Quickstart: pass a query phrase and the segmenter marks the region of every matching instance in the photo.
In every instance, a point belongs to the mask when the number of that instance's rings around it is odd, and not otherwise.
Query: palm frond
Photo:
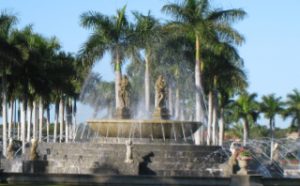
[[[79,55],[86,60],[91,61],[92,64],[97,60],[102,58],[105,52],[109,47],[107,42],[101,33],[97,32],[91,34],[86,42],[84,43],[79,52]]]
[[[230,43],[235,43],[233,44],[241,45],[245,40],[245,39],[239,32],[232,28],[229,24],[223,23],[217,23],[219,24],[214,24],[214,27],[218,34],[221,40],[222,41],[226,41]]]
[[[243,9],[237,9],[219,10],[218,9],[213,11],[208,15],[207,19],[212,21],[225,22],[230,23],[235,22],[235,21],[244,19],[247,14]]]
[[[82,27],[92,29],[103,28],[108,28],[112,26],[111,23],[111,21],[109,17],[97,12],[91,11],[89,11],[82,14],[81,14],[80,18],[81,22],[81,26],[84,26]]]

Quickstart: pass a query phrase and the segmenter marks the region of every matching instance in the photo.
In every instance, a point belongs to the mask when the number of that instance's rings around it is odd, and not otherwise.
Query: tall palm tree
[[[215,145],[217,145],[217,131],[219,114],[221,114],[221,108],[218,104],[222,98],[222,92],[226,98],[230,95],[226,92],[229,90],[231,95],[236,93],[236,91],[243,88],[247,85],[246,81],[246,77],[243,68],[243,61],[239,55],[236,48],[225,42],[216,42],[215,47],[217,49],[216,51],[208,50],[203,50],[203,58],[206,62],[205,68],[203,69],[204,83],[206,92],[208,92],[208,123],[207,140],[207,144],[211,144],[211,141]],[[220,132],[223,133],[224,126],[220,124]],[[222,140],[220,137],[219,140],[222,144]],[[222,136],[224,134],[219,134]]]
[[[232,106],[234,102],[233,99],[234,95],[244,91],[248,85],[244,71],[240,67],[232,65],[228,65],[224,70],[225,73],[220,76],[219,79],[218,83],[219,101],[219,145],[222,146],[223,144],[224,137],[225,123],[231,123],[228,121],[232,118],[226,118],[225,119],[226,115],[232,115]]]
[[[3,132],[2,136],[3,144],[3,150],[2,148],[3,155],[6,155],[7,139],[7,80],[6,82],[7,76],[12,69],[12,67],[16,62],[20,56],[19,50],[14,46],[10,43],[11,32],[13,27],[17,21],[17,17],[4,11],[0,13],[0,61],[1,71],[0,69],[1,78],[2,108],[2,114]]]
[[[81,25],[85,28],[92,29],[92,33],[86,42],[85,42],[81,51],[81,55],[90,60],[93,64],[97,59],[101,59],[106,51],[110,51],[112,58],[112,62],[114,66],[115,76],[115,90],[116,108],[120,107],[120,103],[119,99],[118,94],[120,87],[120,82],[122,74],[121,71],[121,67],[124,61],[128,47],[128,31],[129,25],[125,14],[126,6],[122,7],[124,8],[117,10],[117,16],[109,17],[97,12],[92,12],[92,11],[81,14]]]
[[[209,0],[185,0],[181,3],[175,4],[173,3],[163,6],[162,10],[168,14],[172,15],[175,20],[168,26],[171,31],[176,30],[176,33],[182,34],[193,39],[195,43],[195,71],[196,103],[196,120],[204,122],[205,118],[204,113],[201,111],[205,110],[205,104],[203,92],[202,75],[202,70],[203,66],[202,61],[202,50],[209,45],[211,45],[215,37],[216,33],[222,40],[226,40],[233,43],[240,44],[244,40],[242,36],[236,31],[231,27],[231,23],[235,21],[243,18],[246,14],[242,9],[231,9],[227,10],[215,9],[214,10],[210,8]],[[199,135],[199,130],[197,135],[195,136]]]
[[[51,98],[52,100],[55,104],[55,116],[54,137],[54,141],[56,141],[58,122],[60,123],[59,130],[60,134],[59,136],[59,140],[61,143],[63,139],[64,127],[64,112],[65,102],[68,97],[72,97],[74,95],[75,89],[74,85],[72,84],[73,76],[74,78],[76,72],[74,68],[74,59],[71,54],[66,53],[62,51],[55,55],[53,60],[51,64],[48,69],[48,77],[51,81],[50,80],[51,86]]]
[[[296,89],[294,89],[293,92],[287,95],[287,99],[286,104],[285,102],[287,108],[286,109],[284,112],[284,118],[290,117],[292,120],[292,125],[294,125],[298,126],[298,135],[300,138],[300,92]]]
[[[154,53],[154,46],[160,40],[161,36],[161,28],[159,21],[156,19],[148,12],[148,15],[144,15],[140,13],[136,12],[132,12],[134,16],[137,21],[135,25],[134,34],[133,38],[132,36],[131,39],[135,40],[133,42],[137,43],[138,48],[144,49],[145,51],[145,73],[144,77],[145,95],[145,110],[148,115],[150,111],[150,64],[153,59]]]
[[[249,128],[250,130],[250,125],[252,122],[256,122],[257,119],[259,115],[259,107],[258,102],[254,99],[258,96],[254,93],[250,94],[246,92],[244,93],[242,93],[235,102],[234,105],[234,114],[237,121],[241,119],[243,122],[243,142],[245,146],[249,138],[249,132],[250,134]]]
[[[14,32],[14,42],[20,49],[23,53],[24,56],[21,64],[19,68],[14,69],[19,85],[18,87],[20,91],[20,99],[22,103],[21,112],[21,130],[22,148],[22,152],[25,153],[25,130],[26,118],[27,108],[28,104],[31,111],[30,106],[38,94],[43,91],[48,92],[49,90],[45,81],[46,79],[43,75],[41,64],[45,62],[45,59],[48,59],[48,56],[45,56],[45,51],[46,39],[32,31],[32,26],[26,26],[23,30]],[[31,131],[30,130],[31,121],[27,122],[28,127],[27,140],[30,138]],[[41,97],[39,107],[41,116],[43,106]],[[40,131],[41,129],[42,117],[40,117]]]
[[[260,104],[260,108],[262,113],[264,113],[265,118],[269,119],[270,135],[270,136],[273,140],[274,135],[275,123],[275,116],[278,114],[282,114],[283,110],[284,110],[283,105],[284,107],[284,102],[281,101],[281,97],[276,97],[275,94],[269,94],[271,95],[264,96],[262,97],[262,101]]]

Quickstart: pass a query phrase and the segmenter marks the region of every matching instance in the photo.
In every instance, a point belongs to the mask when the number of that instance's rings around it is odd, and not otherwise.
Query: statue
[[[121,105],[121,108],[128,108],[129,106],[129,100],[130,88],[130,84],[127,76],[125,75],[121,80],[119,93],[119,97]]]
[[[157,80],[155,84],[155,110],[153,114],[153,117],[157,119],[169,119],[170,116],[169,115],[168,109],[166,108],[167,92],[166,88],[167,86],[164,77],[161,75],[160,75]]]
[[[238,164],[237,159],[239,153],[239,149],[243,146],[240,143],[236,142],[232,142],[230,146],[231,155],[228,160],[224,163],[219,165],[219,169],[220,167],[223,171],[223,176],[228,177],[232,175],[237,173],[238,168]]]
[[[34,139],[34,137],[31,141],[30,157],[30,160],[37,160],[38,159],[38,155],[37,151],[38,143],[37,139]]]
[[[270,145],[274,145],[273,146],[271,153],[271,160],[275,162],[278,162],[280,157],[279,144],[277,143],[275,143]]]
[[[6,153],[6,158],[9,160],[13,160],[14,156],[14,142],[12,138],[11,139],[10,137],[9,142]]]
[[[120,89],[118,92],[118,97],[120,102],[120,106],[117,109],[116,114],[116,118],[123,119],[129,119],[130,117],[130,112],[129,107],[130,103],[129,102],[130,92],[131,86],[130,88],[130,83],[127,76],[125,74],[121,79],[120,85]]]
[[[166,95],[167,93],[166,88],[166,84],[165,80],[162,75],[160,75],[157,80],[155,84],[156,98],[155,102],[155,106],[160,108],[164,108],[166,103]]]
[[[126,157],[124,162],[127,163],[133,163],[133,158],[132,149],[133,147],[132,142],[133,141],[129,140],[127,141],[126,142]]]

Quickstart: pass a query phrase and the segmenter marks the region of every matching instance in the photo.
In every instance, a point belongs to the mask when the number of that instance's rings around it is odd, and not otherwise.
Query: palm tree
[[[122,74],[121,71],[121,67],[124,61],[128,47],[128,31],[129,25],[125,14],[126,6],[123,7],[123,8],[117,11],[117,15],[112,17],[105,16],[100,13],[90,11],[82,14],[81,17],[81,25],[86,28],[91,29],[93,32],[86,42],[85,42],[81,51],[81,55],[85,58],[89,60],[93,63],[98,59],[101,59],[106,51],[110,51],[112,58],[112,62],[114,66],[115,76],[115,90],[116,108],[120,107],[120,104],[118,94],[120,87],[120,82]]]
[[[250,94],[246,92],[244,93],[242,93],[235,102],[234,105],[234,113],[236,120],[240,120],[239,119],[243,120],[243,142],[245,146],[249,138],[249,136],[250,130],[249,132],[250,125],[252,122],[256,122],[257,119],[259,115],[258,109],[259,111],[259,106],[257,101],[254,99],[258,96],[254,93]]]
[[[145,51],[145,73],[144,77],[145,93],[145,110],[147,114],[150,112],[150,66],[152,59],[153,61],[154,53],[154,45],[158,42],[159,42],[161,35],[160,26],[161,28],[159,21],[156,19],[148,12],[148,15],[144,15],[140,13],[136,12],[132,12],[135,17],[137,21],[135,25],[134,34],[134,36],[130,39],[134,40],[133,42],[137,43],[138,48],[144,49]]]
[[[56,141],[58,122],[60,123],[59,130],[60,134],[59,136],[59,140],[61,143],[63,139],[64,125],[64,111],[66,99],[70,97],[74,96],[75,88],[72,82],[74,76],[76,72],[74,68],[74,59],[71,54],[67,53],[61,51],[55,55],[53,60],[50,67],[49,65],[47,74],[51,84],[51,98],[55,105],[55,114],[54,137],[54,141]],[[66,126],[65,130],[68,135],[68,130]]]
[[[207,144],[211,144],[211,140],[214,145],[217,145],[217,136],[218,116],[221,112],[222,108],[219,108],[219,99],[225,96],[226,98],[224,103],[226,103],[229,95],[232,95],[236,93],[236,91],[240,90],[246,87],[246,78],[245,74],[243,70],[243,61],[239,55],[236,48],[225,42],[216,42],[215,47],[217,50],[214,51],[210,50],[203,50],[203,58],[206,62],[205,68],[203,69],[204,83],[206,92],[208,92],[208,123],[207,140]],[[220,137],[223,137],[224,127],[222,121],[220,124]],[[222,138],[219,138],[219,142],[222,143]],[[226,92],[230,90],[230,94]]]
[[[7,83],[6,78],[7,80],[7,76],[11,71],[12,67],[20,57],[20,53],[18,49],[10,43],[11,32],[14,25],[17,21],[17,17],[14,15],[8,14],[8,13],[4,11],[0,13],[0,54],[1,78],[2,92],[2,118],[3,130],[2,128],[3,134],[2,138],[3,142],[3,151],[2,149],[3,155],[6,155],[7,139]]]
[[[195,43],[195,71],[196,103],[196,120],[203,122],[205,117],[203,111],[205,108],[202,79],[202,70],[203,66],[202,61],[202,50],[209,45],[211,45],[213,40],[215,39],[216,33],[223,40],[239,44],[243,41],[243,37],[236,31],[232,28],[230,23],[242,18],[247,14],[241,9],[236,9],[224,10],[216,9],[214,10],[210,9],[210,5],[208,0],[184,0],[182,3],[176,4],[173,3],[163,6],[162,10],[167,13],[172,15],[176,20],[167,26],[171,31],[175,30],[181,34],[182,34],[193,39]]]
[[[281,101],[281,97],[275,97],[275,94],[270,94],[270,95],[262,97],[262,101],[260,104],[260,109],[264,114],[265,118],[268,118],[269,120],[269,125],[270,127],[269,132],[271,140],[271,146],[270,144],[271,150],[270,148],[271,152],[273,152],[273,143],[275,124],[275,118],[276,114],[280,114],[283,112],[283,108],[284,102]],[[273,154],[274,153],[270,153],[271,157],[271,159],[273,158]]]
[[[284,102],[281,101],[281,97],[276,97],[275,94],[269,94],[271,95],[264,96],[262,97],[262,101],[260,105],[260,109],[262,113],[264,113],[265,118],[269,119],[270,135],[270,136],[272,140],[274,136],[275,122],[275,117],[277,114],[281,114],[283,111]]]
[[[284,112],[284,118],[291,117],[292,119],[292,125],[294,125],[298,126],[298,135],[300,138],[300,92],[296,89],[294,89],[293,92],[287,95],[287,99],[286,104],[285,102],[287,108],[286,109]]]
[[[25,137],[26,133],[25,128],[26,118],[27,108],[28,104],[31,111],[31,104],[36,97],[39,93],[44,91],[48,92],[49,90],[45,82],[45,78],[43,78],[42,73],[41,65],[45,60],[49,56],[45,56],[45,51],[46,39],[39,35],[33,32],[31,26],[26,26],[23,30],[14,32],[13,35],[14,36],[13,41],[20,49],[23,53],[24,56],[21,62],[22,62],[19,68],[15,68],[14,72],[19,84],[18,87],[20,93],[21,107],[21,130],[22,148],[22,152],[25,153]],[[30,118],[28,123],[27,121],[28,129],[27,140],[29,140],[31,131],[30,130],[31,121]],[[42,113],[43,105],[40,97],[40,102],[39,106],[40,110],[40,116]],[[40,117],[40,131],[41,127],[42,117]]]

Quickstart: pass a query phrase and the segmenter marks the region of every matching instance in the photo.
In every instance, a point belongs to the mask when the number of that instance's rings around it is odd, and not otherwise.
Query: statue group
[[[155,109],[153,115],[154,119],[169,119],[169,113],[167,107],[166,109],[167,91],[167,85],[165,79],[161,74],[156,81],[155,86]],[[128,78],[125,74],[121,79],[120,84],[120,88],[118,92],[118,96],[120,103],[120,104],[117,109],[116,116],[116,118],[123,119],[128,119],[131,117],[130,110],[130,102],[131,88],[130,83]]]

